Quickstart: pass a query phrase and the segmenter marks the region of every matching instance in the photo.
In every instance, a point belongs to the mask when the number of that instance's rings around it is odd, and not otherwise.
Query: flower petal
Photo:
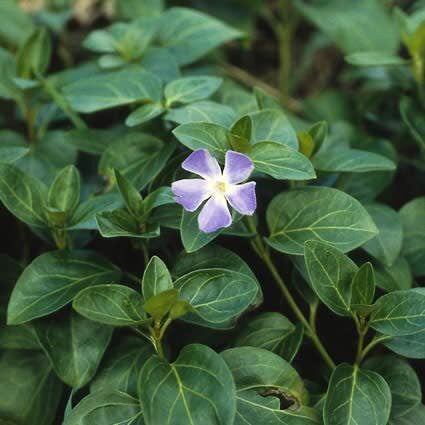
[[[216,159],[205,149],[199,149],[190,154],[182,164],[182,168],[186,170],[194,173],[206,179],[216,179],[222,176],[220,167]]]
[[[226,197],[231,206],[237,211],[241,214],[246,215],[251,215],[255,212],[256,206],[256,197],[255,190],[256,182],[249,182],[244,184],[238,185],[232,185],[226,192]]]
[[[237,184],[242,182],[248,178],[252,172],[254,168],[253,163],[249,157],[243,154],[230,150],[226,152],[225,161],[225,165],[223,175],[226,181],[233,184]]]
[[[174,200],[178,203],[182,205],[186,210],[192,212],[196,210],[204,200],[211,196],[212,192],[210,186],[206,180],[200,179],[182,179],[184,180],[179,180],[172,183],[171,189],[174,195],[175,195]]]
[[[206,203],[202,209],[200,213],[198,219],[199,229],[205,233],[211,233],[219,229],[230,226],[232,222],[231,214],[230,214],[225,197],[221,195],[213,195]]]

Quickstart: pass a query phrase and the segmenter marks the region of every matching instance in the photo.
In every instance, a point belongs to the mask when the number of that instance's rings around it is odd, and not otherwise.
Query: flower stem
[[[265,245],[257,231],[256,226],[252,218],[248,216],[246,221],[249,229],[256,235],[251,242],[251,244],[254,250],[262,260],[272,275],[289,305],[298,319],[303,325],[306,331],[306,335],[309,337],[324,360],[331,370],[335,370],[336,366],[334,362],[323,345],[314,328],[310,324],[300,309],[281,276],[271,258],[269,251]]]

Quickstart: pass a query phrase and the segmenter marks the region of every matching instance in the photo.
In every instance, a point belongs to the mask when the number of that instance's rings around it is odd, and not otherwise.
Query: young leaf
[[[164,12],[161,16],[158,27],[162,28],[158,35],[162,46],[168,48],[180,65],[186,65],[191,63],[200,58],[221,44],[230,40],[241,36],[241,33],[222,22],[212,17],[195,10],[181,7],[173,7]]]
[[[350,423],[355,423],[365,425],[386,425],[389,418],[391,407],[391,394],[390,389],[383,377],[374,372],[360,369],[356,366],[352,366],[347,364],[340,364],[334,371],[330,379],[323,415],[325,425],[346,425]]]
[[[357,311],[361,312],[367,310],[373,302],[375,291],[375,284],[374,271],[373,267],[371,263],[365,263],[358,269],[353,278],[352,283],[352,292],[351,303],[350,307],[353,311]]]
[[[402,253],[409,263],[415,276],[421,276],[425,275],[425,197],[420,197],[412,200],[403,206],[400,211],[400,214],[404,231]]]
[[[250,116],[246,115],[241,118],[233,124],[230,131],[233,134],[243,138],[247,140],[251,140],[252,128],[252,121]]]
[[[220,424],[232,424],[235,416],[235,386],[230,371],[222,358],[207,346],[196,344],[185,346],[175,362],[169,364],[163,359],[153,356],[148,360],[141,372],[139,382],[139,394],[145,421],[149,424],[163,424],[174,425],[189,424],[193,425]]]
[[[54,251],[43,254],[30,263],[19,278],[13,291],[8,306],[8,324],[18,324],[30,321],[36,318],[45,316],[58,310],[70,302],[77,294],[81,290],[89,286],[118,279],[120,275],[120,270],[104,258],[94,252],[88,251],[74,250],[72,251]]]
[[[273,352],[279,355],[289,362],[291,362],[295,356],[301,343],[303,335],[303,328],[294,326],[287,318],[279,313],[273,312],[268,313],[261,313],[245,324],[240,330],[233,344],[237,347],[241,347],[248,346],[262,348]]]
[[[73,165],[69,165],[61,170],[58,174],[50,187],[48,195],[48,206],[68,215],[72,214],[79,202],[80,196],[80,175],[78,170]]]
[[[337,314],[343,316],[351,316],[352,281],[358,269],[354,262],[350,258],[334,247],[322,242],[312,240],[305,243],[305,262],[312,287],[321,300],[333,311]]]
[[[143,308],[143,299],[140,294],[127,286],[116,284],[104,284],[89,287],[79,292],[73,302],[73,307],[78,313],[87,318],[94,321],[105,324],[118,327],[123,326],[135,326],[142,325],[150,321],[147,317]]]
[[[63,425],[79,425],[85,423],[90,423],[100,425],[113,425],[117,424],[124,425],[143,425],[144,423],[139,403],[137,399],[125,393],[106,389],[89,394],[80,401],[76,407],[71,410],[69,414],[64,420]]]
[[[362,247],[367,252],[386,266],[391,266],[400,254],[403,237],[403,232],[401,219],[398,213],[393,210],[389,207],[383,204],[373,203],[364,206],[377,226],[379,233],[376,237],[366,242]]]
[[[393,336],[400,336],[412,334],[422,331],[425,326],[425,294],[422,290],[422,288],[399,291],[394,291],[388,294],[382,296],[375,302],[373,310],[370,317],[369,325],[374,329],[386,335]]]
[[[3,384],[0,387],[0,418],[6,418],[11,420],[4,425],[17,425],[21,424],[42,425],[51,424],[55,419],[62,392],[62,384],[55,375],[44,353],[37,351],[3,350],[0,356],[0,379]]]
[[[194,77],[186,77],[175,80],[169,83],[165,86],[164,93],[167,107],[177,103],[181,103],[183,104],[190,103],[208,98],[210,96],[218,89],[222,82],[221,78],[205,76],[196,76]]]
[[[304,187],[279,194],[271,202],[268,207],[266,217],[271,236],[266,240],[268,244],[278,251],[290,254],[303,255],[304,242],[308,240],[320,240],[336,247],[345,253],[359,246],[376,235],[378,231],[375,225],[365,209],[357,200],[339,190],[326,187]]]
[[[142,282],[142,291],[144,299],[147,300],[156,295],[173,287],[172,279],[167,267],[163,261],[157,256],[153,256],[147,265],[143,275]]]
[[[138,217],[142,209],[142,197],[139,191],[117,170],[114,170],[116,182],[119,191],[122,198],[127,209],[134,217]]]
[[[383,377],[390,387],[392,397],[391,418],[401,417],[418,405],[422,401],[421,384],[415,370],[404,360],[394,355],[386,355],[373,357],[366,360],[363,367],[378,373]]]
[[[160,100],[161,92],[161,81],[154,75],[138,67],[134,66],[123,70],[84,79],[73,83],[64,87],[63,91],[66,99],[74,110],[85,113],[90,113],[122,105],[130,104],[136,102],[154,102]]]
[[[152,344],[146,340],[134,337],[127,337],[120,340],[119,344],[113,346],[111,350],[105,357],[102,363],[102,367],[90,385],[90,391],[95,392],[100,391],[106,388],[110,390],[123,392],[137,398],[137,379],[140,371],[145,363],[154,353]]]
[[[0,163],[0,199],[6,208],[20,220],[31,226],[38,227],[46,227],[46,219],[44,213],[44,209],[47,199],[47,189],[43,183],[31,176],[26,174],[19,169],[9,164]]]
[[[59,377],[68,385],[76,389],[80,388],[87,384],[94,376],[105,351],[110,341],[112,334],[112,328],[95,323],[80,316],[73,312],[65,317],[58,316],[51,320],[47,320],[36,323],[36,331],[38,339],[44,351],[51,362],[52,366]]]
[[[229,270],[221,269],[200,269],[187,274],[179,278],[174,284],[176,288],[180,291],[180,297],[188,301],[196,311],[196,314],[189,314],[183,317],[183,321],[217,329],[227,329],[233,327],[238,317],[246,310],[255,303],[258,290],[257,283],[246,275]]]
[[[313,166],[305,156],[294,149],[274,142],[259,142],[254,145],[248,155],[254,163],[255,170],[269,175],[277,179],[300,180],[308,180],[316,177]]]
[[[170,310],[174,306],[178,299],[179,295],[179,291],[173,288],[172,288],[154,295],[145,302],[143,306],[144,310],[156,321],[160,321]]]

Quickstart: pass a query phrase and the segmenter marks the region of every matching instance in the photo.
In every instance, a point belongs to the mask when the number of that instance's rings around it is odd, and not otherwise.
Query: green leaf
[[[165,116],[165,119],[172,121],[178,124],[184,124],[194,122],[201,122],[214,123],[227,128],[233,123],[235,117],[235,113],[233,109],[227,106],[208,100],[204,100],[196,102],[176,108],[171,108]]]
[[[361,173],[375,171],[392,171],[396,169],[395,163],[386,157],[375,153],[361,150],[336,147],[335,148],[321,149],[312,159],[313,165],[317,170],[329,172],[346,172]]]
[[[14,1],[9,0],[0,2],[0,15],[2,18],[0,28],[0,40],[9,45],[16,46],[20,45],[30,36],[34,29],[34,24],[30,15],[25,13],[19,5]]]
[[[351,54],[345,57],[345,59],[349,64],[362,67],[370,67],[393,66],[408,65],[409,61],[397,55],[385,52],[379,51],[367,51],[363,52],[359,52]]]
[[[9,130],[0,130],[0,162],[11,163],[15,161],[28,153],[29,149],[24,138],[19,134]]]
[[[18,280],[11,296],[8,307],[8,324],[20,324],[55,312],[70,302],[79,291],[89,286],[118,279],[121,271],[105,259],[92,251],[73,250],[75,251],[53,251],[41,255],[28,265]]]
[[[108,211],[112,211],[122,206],[122,198],[116,193],[106,193],[90,198],[79,205],[72,216],[69,221],[68,230],[74,230],[81,229],[94,230],[98,228],[95,218],[97,213]]]
[[[141,225],[126,209],[119,209],[112,211],[108,211],[96,214],[96,221],[99,231],[103,237],[107,238],[118,237],[127,237],[147,239],[157,237],[160,235],[160,228],[156,225]]]
[[[414,359],[425,359],[425,329],[416,333],[402,336],[392,337],[382,342],[387,348],[400,355],[406,357]]]
[[[130,104],[137,102],[154,102],[160,100],[161,90],[161,81],[154,75],[135,66],[123,70],[84,79],[63,87],[63,92],[66,99],[74,110],[85,113],[90,113],[118,106]]]
[[[380,374],[388,384],[390,388],[392,396],[391,418],[403,416],[410,411],[420,403],[422,399],[421,384],[415,371],[405,360],[393,355],[386,355],[384,356],[377,356],[367,359],[364,364],[364,368],[371,370]]]
[[[258,108],[259,110],[270,109],[276,109],[281,110],[282,106],[278,99],[275,97],[266,92],[262,89],[258,87],[254,87],[254,90],[253,90]]]
[[[273,425],[288,424],[298,424],[303,425],[320,424],[319,414],[313,409],[303,405],[306,398],[306,392],[301,378],[292,366],[280,357],[273,353],[260,348],[248,347],[239,347],[223,351],[222,355],[231,370],[236,384],[237,414],[235,425],[265,423]],[[281,409],[281,399],[284,405]]]
[[[303,335],[303,328],[292,324],[286,317],[279,313],[275,312],[269,313],[261,313],[243,325],[238,333],[234,342],[234,346],[239,347],[248,346],[262,348],[275,353],[282,357],[290,363],[295,356],[301,343]]]
[[[371,263],[365,263],[358,269],[353,278],[352,283],[352,295],[350,308],[354,311],[363,312],[368,311],[373,301],[375,293],[375,284],[374,271],[373,267]]]
[[[150,47],[143,56],[140,64],[146,71],[150,72],[159,78],[165,83],[176,79],[180,77],[180,71],[179,66],[175,58],[167,48]]]
[[[425,197],[420,197],[412,200],[403,206],[400,211],[404,235],[403,240],[402,253],[409,263],[411,267],[412,271],[415,276],[421,276],[425,275]]]
[[[136,217],[139,215],[142,209],[142,197],[140,193],[118,170],[114,170],[115,178],[118,189],[126,207],[128,211]]]
[[[159,16],[162,12],[164,7],[164,0],[117,0],[116,3],[117,12],[120,17],[124,19],[133,19],[136,17],[155,17]]]
[[[112,334],[112,328],[95,323],[80,316],[70,311],[70,314],[63,316],[57,316],[52,320],[47,320],[36,323],[37,336],[41,346],[49,359],[53,368],[62,381],[76,390],[87,384],[94,376],[105,351],[110,341]]]
[[[414,99],[407,97],[402,97],[399,105],[400,113],[405,124],[416,142],[422,151],[425,152],[425,121],[422,112],[422,108]]]
[[[134,110],[127,118],[125,122],[128,127],[133,127],[152,120],[162,114],[165,110],[160,103],[150,103],[149,104],[143,105]]]
[[[354,262],[335,247],[319,241],[311,240],[305,243],[305,261],[310,281],[314,290],[324,304],[337,314],[343,316],[351,316],[352,281],[358,269]]]
[[[171,276],[169,271],[167,267],[163,261],[157,256],[153,256],[147,265],[143,275],[142,282],[142,291],[144,299],[148,300],[152,297],[160,293],[169,289],[173,288],[173,284]]]
[[[44,215],[44,206],[47,200],[47,188],[38,180],[26,174],[14,166],[7,164],[0,163],[0,199],[7,209],[20,220],[31,226],[38,227],[46,227],[46,219]]]
[[[49,190],[48,197],[48,206],[68,215],[70,215],[78,205],[80,197],[80,175],[78,169],[72,165],[69,165],[58,173]]]
[[[145,324],[150,320],[147,318],[143,308],[143,299],[139,293],[132,289],[126,286],[117,284],[103,284],[94,286],[88,287],[78,293],[73,302],[73,308],[81,315],[91,320],[101,323],[113,326],[137,326]]]
[[[190,103],[208,98],[218,89],[222,82],[221,78],[206,76],[195,76],[193,77],[186,77],[175,80],[169,83],[165,86],[164,93],[166,104],[169,107],[174,104],[179,103],[185,104]]]
[[[422,403],[405,415],[401,417],[396,418],[392,420],[390,420],[389,425],[416,425],[424,422],[425,420],[425,407]]]
[[[409,264],[403,257],[398,257],[391,267],[383,265],[375,265],[375,270],[376,282],[377,286],[387,292],[398,290],[411,289],[413,280]]]
[[[373,203],[364,206],[377,226],[379,233],[376,237],[366,242],[362,247],[367,252],[386,266],[391,266],[396,260],[400,253],[402,244],[403,235],[402,223],[399,214],[389,207],[383,204]]]
[[[142,414],[138,400],[123,392],[107,390],[102,390],[88,395],[80,401],[76,407],[71,410],[69,414],[65,418],[63,425],[80,425],[85,424],[108,425],[144,425]]]
[[[268,207],[266,216],[270,234],[266,240],[269,245],[281,252],[297,255],[303,255],[304,242],[308,240],[320,240],[338,248],[342,251],[346,252],[360,246],[365,242],[375,236],[378,232],[375,225],[365,209],[358,201],[343,192],[336,189],[325,187],[304,187],[279,194],[271,202]]]
[[[253,113],[250,114],[252,122],[252,131],[251,142],[253,145],[259,142],[270,141],[285,145],[297,150],[298,148],[298,140],[295,131],[284,113],[275,109],[268,109]]]
[[[418,289],[409,289],[411,290],[395,291],[382,296],[375,302],[373,311],[371,313],[369,325],[374,329],[386,335],[393,336],[400,336],[412,334],[421,331],[425,326],[425,294]]]
[[[230,146],[228,141],[230,132],[227,129],[219,125],[212,123],[205,123],[201,122],[199,123],[189,123],[180,125],[172,131],[173,133],[180,142],[191,150],[202,149],[200,148],[206,149],[214,156],[221,161],[223,161],[225,156],[226,151],[230,149]]]
[[[51,40],[46,28],[36,28],[34,31],[19,48],[16,59],[16,66],[17,76],[24,79],[31,79],[45,73],[50,63],[52,49]]]
[[[251,141],[252,129],[252,121],[251,116],[247,115],[242,117],[232,125],[231,129],[231,133],[249,141],[250,139]]]
[[[213,268],[215,269],[202,269],[191,272],[181,277],[175,281],[174,285],[180,292],[180,297],[188,301],[194,308],[196,312],[186,315],[183,320],[190,323],[194,323],[199,325],[216,329],[225,329],[232,328],[240,315],[255,303],[258,290],[257,282],[244,274],[230,270]]]
[[[167,48],[175,57],[179,65],[187,65],[199,59],[221,44],[241,36],[241,33],[220,21],[212,17],[192,9],[180,7],[173,7],[164,12],[161,16],[159,24],[161,30],[158,35],[162,45]]]
[[[294,149],[274,142],[259,142],[254,145],[248,155],[253,161],[256,171],[262,172],[271,176],[277,179],[300,180],[305,180],[312,179],[316,177],[313,166],[305,156]]]
[[[102,362],[102,367],[90,385],[90,392],[96,392],[107,388],[108,390],[124,392],[132,396],[137,397],[137,381],[139,373],[145,363],[154,353],[152,344],[144,339],[132,337],[127,337],[120,340],[118,344],[113,346],[111,350],[107,354]]]
[[[179,291],[173,288],[156,294],[151,297],[144,303],[143,307],[146,312],[156,321],[160,321],[170,310],[176,303],[178,299],[179,295]]]
[[[235,414],[235,387],[230,371],[222,358],[207,346],[196,344],[185,346],[175,362],[169,364],[163,359],[153,356],[148,360],[141,372],[139,382],[139,394],[145,420],[147,424],[158,424],[179,425],[183,424],[200,425],[212,424],[217,425],[233,424]]]
[[[304,0],[296,0],[295,6],[300,13],[314,24],[347,54],[366,51],[378,51],[388,53],[394,53],[398,47],[399,43],[399,35],[397,29],[389,15],[387,14],[385,6],[378,1],[374,0],[358,0],[355,4],[349,0],[332,0],[325,2],[320,2],[308,3]]]
[[[323,415],[325,425],[346,425],[351,423],[355,424],[370,425],[386,425],[389,418],[391,406],[391,394],[389,386],[383,378],[378,374],[374,372],[360,369],[356,366],[352,366],[347,364],[340,364],[334,371],[330,379]]]
[[[147,195],[143,203],[143,212],[142,219],[147,219],[150,215],[153,210],[159,207],[164,205],[171,204],[176,205],[174,198],[174,194],[172,192],[170,187],[160,187]]]
[[[3,350],[0,356],[0,380],[2,384],[0,388],[0,418],[7,418],[19,425],[29,424],[34,425],[51,425],[57,416],[57,409],[61,399],[62,385],[53,372],[48,360],[42,352],[33,351]]]

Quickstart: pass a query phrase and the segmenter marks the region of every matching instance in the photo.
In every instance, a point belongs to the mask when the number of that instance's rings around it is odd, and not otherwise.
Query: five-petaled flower
[[[206,233],[210,233],[222,228],[230,226],[232,222],[232,218],[228,208],[227,202],[242,215],[252,215],[256,208],[255,182],[242,183],[250,176],[254,167],[252,162],[246,155],[230,150],[226,152],[224,170],[222,171],[216,159],[212,157],[206,149],[199,149],[190,154],[182,164],[183,169],[199,175],[203,179],[184,179],[172,183],[172,191],[175,195],[174,199],[188,211],[193,212],[207,199],[198,217],[198,222],[200,230]]]

